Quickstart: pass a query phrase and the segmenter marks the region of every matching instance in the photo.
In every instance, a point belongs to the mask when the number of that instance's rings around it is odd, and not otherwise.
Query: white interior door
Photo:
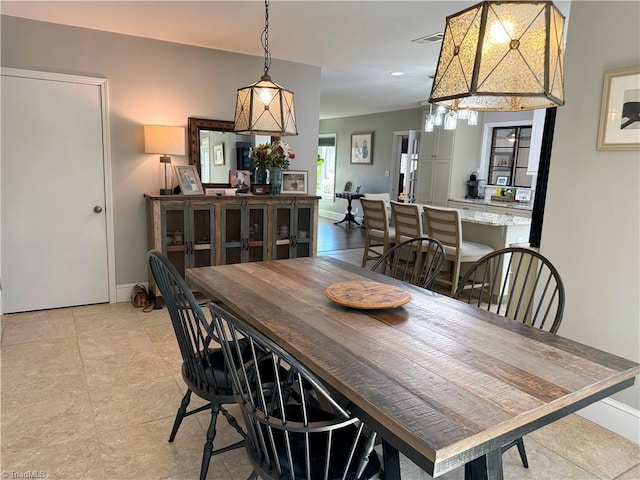
[[[2,96],[1,199],[2,208],[1,233],[2,308],[5,313],[105,302],[110,301],[110,269],[108,260],[107,209],[109,199],[105,187],[106,141],[104,119],[104,97],[100,85],[57,80],[10,75],[3,70],[1,89]]]
[[[417,183],[418,173],[418,167],[420,147],[420,131],[410,130],[408,140],[408,148],[405,175],[405,196],[404,203],[415,203]]]

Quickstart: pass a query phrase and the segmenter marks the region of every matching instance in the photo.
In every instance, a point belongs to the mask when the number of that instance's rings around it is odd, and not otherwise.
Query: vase
[[[271,168],[269,174],[269,183],[270,187],[269,190],[270,195],[280,195],[281,191],[283,175],[282,173],[282,169],[278,168]]]
[[[255,182],[253,183],[260,185],[264,185],[269,183],[268,175],[268,171],[265,169],[256,168],[255,173]]]

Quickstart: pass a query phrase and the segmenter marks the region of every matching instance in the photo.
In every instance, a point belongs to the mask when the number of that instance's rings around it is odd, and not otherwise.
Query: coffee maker
[[[473,199],[478,198],[478,176],[475,172],[470,175],[469,179],[466,183],[467,193],[465,196],[465,198]]]

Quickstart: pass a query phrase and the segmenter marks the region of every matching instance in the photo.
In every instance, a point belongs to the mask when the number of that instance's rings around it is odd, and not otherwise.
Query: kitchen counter
[[[460,214],[460,218],[462,222],[491,226],[502,226],[506,227],[511,226],[531,226],[531,218],[523,217],[512,215],[506,215],[495,213],[481,212],[469,210],[459,210]]]
[[[456,198],[455,198],[449,198],[450,201],[466,203],[496,207],[518,209],[531,211],[533,207],[533,202],[504,202],[485,199]]]

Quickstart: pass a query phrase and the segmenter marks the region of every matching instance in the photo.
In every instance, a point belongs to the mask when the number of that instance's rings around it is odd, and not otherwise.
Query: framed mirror
[[[233,131],[234,121],[228,121],[188,117],[188,135],[189,163],[196,166],[198,172],[203,185],[212,185],[229,184],[229,171],[236,168],[236,135]]]
[[[269,143],[273,141],[273,137],[263,136],[250,136],[233,133],[234,121],[228,121],[188,117],[188,137],[189,163],[197,168],[203,186],[210,186],[220,187],[229,185],[229,171],[234,170],[250,170],[251,185],[255,183],[254,172],[249,154],[250,149],[256,145],[263,143]]]

